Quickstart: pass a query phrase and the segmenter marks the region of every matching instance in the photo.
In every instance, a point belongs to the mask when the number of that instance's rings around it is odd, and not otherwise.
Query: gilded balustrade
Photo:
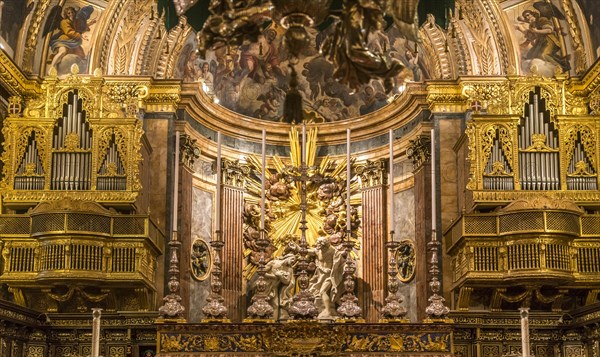
[[[163,239],[162,234],[150,219],[144,215],[111,216],[110,214],[74,212],[47,212],[30,215],[0,215],[0,237],[3,245],[2,255],[3,259],[1,280],[11,285],[16,284],[20,286],[35,284],[44,279],[57,279],[61,281],[78,280],[100,280],[108,282],[134,281],[154,289],[156,259],[163,251]]]
[[[480,283],[495,284],[499,281],[536,280],[567,282],[574,285],[600,281],[597,275],[600,271],[600,243],[597,239],[600,235],[600,215],[582,215],[577,213],[557,210],[531,210],[527,211],[465,214],[453,223],[445,232],[448,251],[452,258],[454,272],[453,281],[455,287],[465,284]]]

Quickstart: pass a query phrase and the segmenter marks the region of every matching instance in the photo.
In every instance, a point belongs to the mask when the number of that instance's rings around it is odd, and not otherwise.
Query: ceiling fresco
[[[0,46],[26,73],[44,76],[55,69],[58,75],[68,74],[72,64],[78,64],[80,73],[92,73],[92,69],[101,68],[106,75],[140,75],[163,79],[178,79],[185,83],[195,83],[223,107],[244,115],[270,121],[280,121],[283,101],[288,87],[290,55],[282,44],[282,28],[273,22],[261,35],[257,43],[247,43],[237,47],[224,47],[208,52],[203,59],[196,52],[195,31],[182,16],[178,24],[167,31],[154,1],[50,0],[46,2],[5,0],[0,8]],[[386,94],[381,80],[373,80],[353,91],[333,79],[333,67],[317,50],[330,29],[311,33],[311,46],[307,47],[295,67],[299,77],[299,89],[303,97],[305,109],[315,121],[337,121],[373,113],[384,106],[409,83],[476,75],[537,74],[550,77],[559,71],[581,76],[600,54],[600,8],[594,0],[457,0],[445,26],[441,27],[432,16],[420,28],[421,42],[417,44],[401,37],[392,22],[368,39],[369,50],[383,53],[386,58],[398,60],[405,68],[393,80],[393,90]],[[16,20],[11,22],[1,20],[7,18]]]
[[[272,121],[279,121],[282,115],[282,104],[288,88],[290,57],[282,43],[282,28],[278,26],[271,26],[259,38],[258,43],[249,43],[236,48],[232,47],[209,51],[204,59],[198,57],[193,38],[188,39],[178,61],[176,76],[186,82],[199,82],[201,87],[223,106],[241,114]],[[336,121],[370,113],[386,105],[389,97],[397,93],[405,82],[422,81],[427,78],[427,71],[419,61],[420,55],[418,47],[414,42],[401,38],[394,25],[370,38],[369,47],[375,51],[384,53],[386,57],[398,59],[405,67],[394,79],[394,88],[391,93],[386,94],[381,80],[373,80],[355,92],[333,79],[333,65],[320,55],[317,49],[324,38],[324,34],[313,32],[312,37],[313,46],[306,48],[302,57],[295,66],[299,76],[299,88],[304,99],[305,110],[313,112],[320,121]]]

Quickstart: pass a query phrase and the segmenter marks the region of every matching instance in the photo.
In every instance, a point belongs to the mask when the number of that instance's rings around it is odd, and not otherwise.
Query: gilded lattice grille
[[[46,232],[60,232],[64,231],[64,227],[65,223],[64,218],[64,214],[60,213],[54,213],[48,214],[35,215],[31,217],[32,221],[32,234]]]
[[[112,262],[112,272],[135,272],[135,252],[136,248],[132,247],[113,247]]]
[[[34,272],[34,260],[35,260],[33,247],[13,246],[10,250],[10,260],[9,267],[11,272]]]
[[[78,270],[102,271],[102,252],[103,250],[101,246],[96,246],[84,244],[72,244],[70,248],[71,254],[71,269]]]
[[[582,235],[600,235],[600,215],[591,215],[589,216],[582,216],[581,219],[581,230]]]
[[[539,248],[537,244],[517,244],[508,246],[508,266],[509,270],[534,269],[538,269],[540,266],[540,255]]]
[[[475,271],[498,271],[498,247],[485,247],[475,246],[474,249],[474,265]]]
[[[41,271],[52,270],[58,270],[65,269],[65,245],[51,244],[49,245],[41,246],[40,269]]]
[[[502,215],[499,217],[500,223],[500,234],[505,233],[527,231],[544,231],[544,217],[543,212],[518,212],[518,213]]]
[[[578,250],[578,255],[577,259],[578,265],[578,271],[582,273],[596,273],[600,272],[600,247],[580,247]]]
[[[12,217],[8,216],[6,217],[0,217],[0,235],[9,235],[30,234],[30,221],[29,217]]]
[[[570,262],[569,247],[564,245],[558,244],[546,244],[546,267],[551,269],[570,271]]]
[[[113,228],[113,233],[116,235],[140,235],[145,234],[145,229],[146,219],[142,217],[114,217]]]
[[[546,220],[547,218],[546,226],[548,231],[555,231],[569,233],[576,235],[579,234],[579,216],[574,214],[563,212],[546,212]]]
[[[472,217],[466,216],[464,222],[465,234],[496,234],[496,216],[480,216]]]
[[[67,214],[67,231],[77,231],[92,232],[99,233],[110,234],[110,217],[103,216],[99,215],[83,214],[73,213],[75,214]]]

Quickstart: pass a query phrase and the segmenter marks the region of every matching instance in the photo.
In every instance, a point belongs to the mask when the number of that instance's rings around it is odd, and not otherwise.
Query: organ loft
[[[592,0],[303,0],[202,1],[184,0],[26,0],[0,2],[0,357],[356,356],[539,357],[600,355],[600,196],[598,170],[600,159],[600,54],[599,9]]]

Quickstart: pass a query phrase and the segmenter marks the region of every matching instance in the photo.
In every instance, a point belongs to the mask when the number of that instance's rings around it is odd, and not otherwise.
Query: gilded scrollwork
[[[597,137],[592,129],[586,125],[579,124],[570,127],[565,131],[564,146],[564,153],[567,166],[572,157],[576,145],[578,137],[581,139],[581,143],[588,159],[593,169],[597,171],[596,162],[596,153]]]
[[[476,135],[477,131],[475,123],[473,121],[469,121],[466,128],[465,133],[468,138],[468,148],[467,161],[471,163],[469,166],[469,175],[467,185],[467,189],[472,190],[477,189],[480,179],[477,174],[478,170],[477,161],[477,139]]]
[[[482,105],[483,109],[486,109],[488,114],[498,114],[496,115],[510,114],[510,106],[506,104],[510,102],[510,96],[509,83],[505,80],[497,82],[468,82],[462,83],[463,90],[463,94],[467,96],[471,101],[479,101]]]

